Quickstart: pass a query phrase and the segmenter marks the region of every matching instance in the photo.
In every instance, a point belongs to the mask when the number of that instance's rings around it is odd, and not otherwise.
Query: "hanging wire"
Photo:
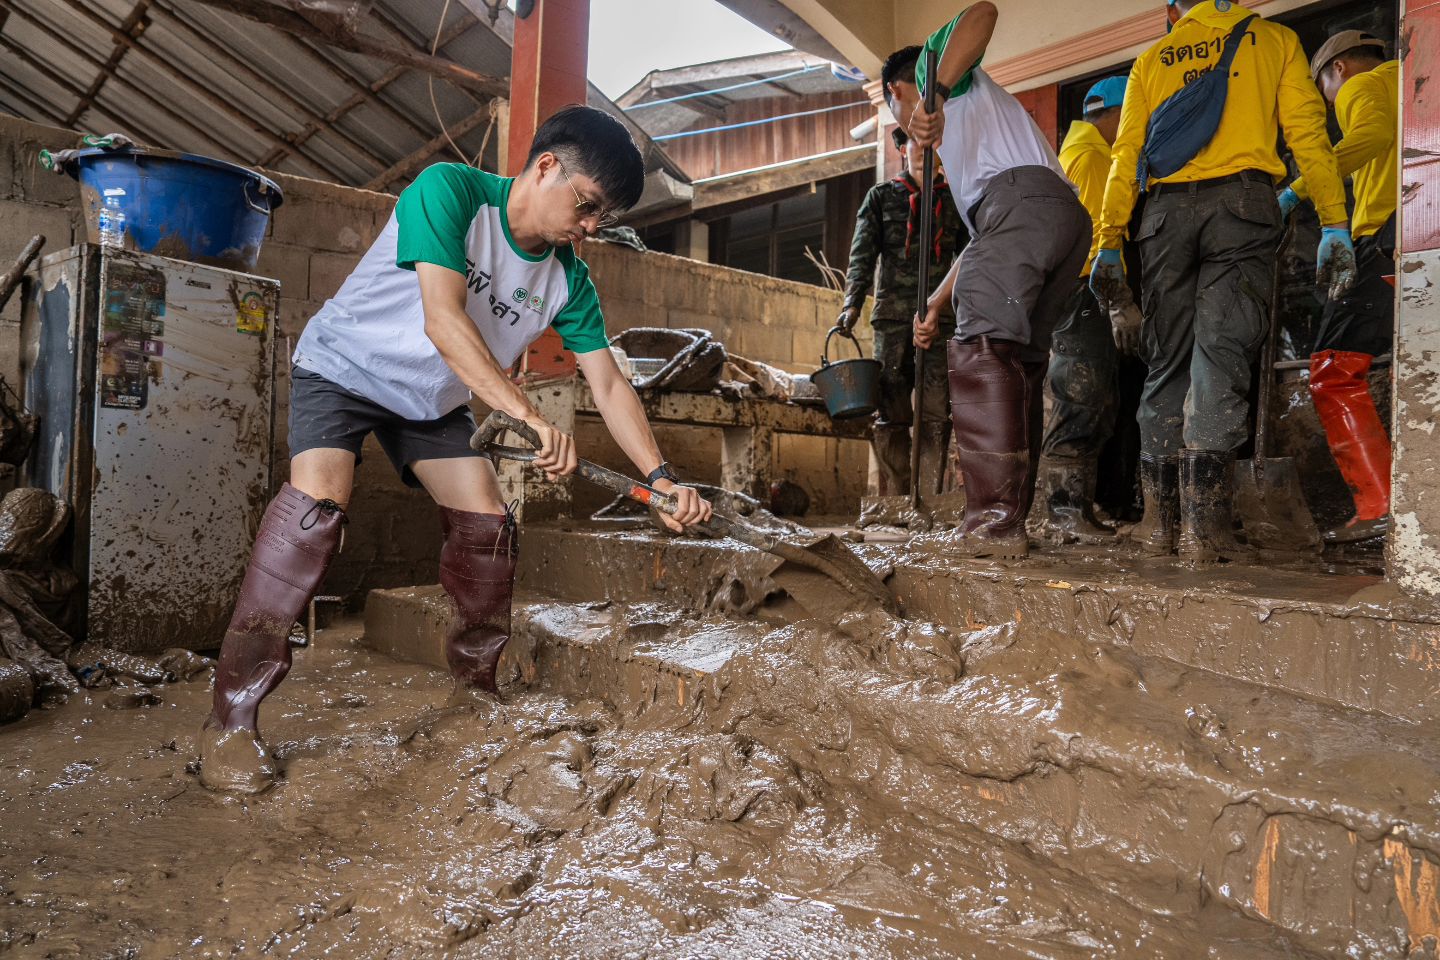
[[[427,85],[430,101],[435,119],[451,148],[462,163],[469,163],[466,154],[460,149],[451,136],[447,127],[439,112],[434,92],[434,74],[427,74]],[[439,42],[450,6],[451,0],[445,0],[437,25],[430,53],[432,57],[436,55]],[[495,117],[494,107],[492,99],[492,125]]]

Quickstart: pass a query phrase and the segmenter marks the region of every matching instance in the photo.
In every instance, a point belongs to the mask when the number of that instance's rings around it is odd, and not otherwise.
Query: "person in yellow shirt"
[[[1114,531],[1095,516],[1094,507],[1099,453],[1113,431],[1116,414],[1117,348],[1132,354],[1138,345],[1141,317],[1131,298],[1112,314],[1100,307],[1086,282],[1090,265],[1087,260],[1054,333],[1047,382],[1051,404],[1044,432],[1035,508],[1029,524],[1031,535],[1060,542],[1103,543],[1113,540]],[[1059,160],[1067,178],[1078,187],[1080,199],[1093,221],[1098,221],[1126,87],[1125,76],[1111,76],[1098,82],[1085,94],[1083,119],[1073,122],[1060,149]]]
[[[1355,199],[1353,222],[1357,259],[1357,283],[1347,294],[1328,298],[1310,362],[1310,390],[1335,460],[1354,497],[1355,516],[1346,524],[1326,532],[1327,542],[1356,542],[1381,536],[1389,529],[1391,444],[1369,391],[1368,376],[1374,356],[1389,353],[1393,343],[1394,289],[1385,277],[1395,275],[1395,212],[1398,200],[1398,136],[1399,62],[1386,59],[1383,40],[1354,29],[1331,36],[1312,59],[1312,76],[1326,99],[1332,103],[1344,138],[1334,147],[1341,175],[1352,177]],[[1277,197],[1284,217],[1310,195],[1309,187],[1302,177]]]
[[[1140,412],[1145,519],[1135,533],[1144,551],[1160,556],[1176,550],[1191,563],[1246,559],[1253,553],[1235,538],[1232,513],[1234,452],[1248,439],[1251,371],[1267,332],[1280,218],[1274,192],[1276,178],[1287,173],[1275,147],[1281,130],[1311,188],[1324,230],[1318,258],[1321,278],[1340,289],[1353,280],[1354,258],[1340,176],[1326,131],[1326,111],[1295,33],[1227,0],[1171,0],[1166,9],[1173,31],[1141,55],[1131,72],[1107,183],[1090,282],[1099,299],[1108,303],[1125,283],[1120,248],[1140,188],[1147,186],[1147,198],[1135,239],[1140,245],[1145,313],[1144,354],[1149,370]],[[1183,123],[1171,123],[1178,102],[1191,109]],[[1199,103],[1182,91],[1209,91]]]

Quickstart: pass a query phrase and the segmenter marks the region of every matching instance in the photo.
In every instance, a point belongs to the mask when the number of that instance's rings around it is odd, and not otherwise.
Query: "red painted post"
[[[510,118],[507,171],[512,175],[518,174],[525,161],[531,141],[540,123],[565,105],[586,103],[587,97],[589,0],[537,0],[529,17],[516,20],[512,58]]]

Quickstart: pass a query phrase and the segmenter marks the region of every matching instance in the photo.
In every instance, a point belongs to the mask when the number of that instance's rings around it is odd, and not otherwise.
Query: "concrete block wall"
[[[586,243],[581,253],[590,265],[612,333],[634,326],[702,327],[711,330],[733,351],[798,373],[816,368],[824,335],[840,308],[840,295],[821,288],[774,279],[653,252],[642,254],[616,244]],[[285,357],[307,320],[335,292],[388,219],[395,197],[272,172],[286,198],[273,220],[255,272],[282,283],[277,342]],[[344,549],[333,565],[323,590],[359,602],[369,589],[435,582],[440,528],[436,511],[424,493],[405,488],[372,438],[362,453]],[[75,181],[43,170],[38,163],[40,149],[62,150],[77,145],[78,133],[0,115],[0,273],[37,231],[47,236],[45,254],[84,240],[85,232]],[[788,436],[777,443],[776,475],[786,475],[811,490],[816,511],[853,511],[864,488],[867,456],[863,443]],[[676,427],[659,430],[661,446],[688,477],[718,481],[719,439]],[[0,371],[14,384],[18,377],[18,326],[21,296],[18,292],[0,316]],[[628,466],[598,423],[581,431],[582,449],[596,451],[596,459],[618,467]],[[276,463],[285,464],[287,455],[288,364],[279,365]]]

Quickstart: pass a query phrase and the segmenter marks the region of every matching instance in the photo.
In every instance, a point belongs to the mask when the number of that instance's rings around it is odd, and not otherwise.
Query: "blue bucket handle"
[[[253,211],[267,216],[272,213],[274,205],[269,203],[270,188],[259,180],[246,179],[242,187],[242,192],[245,202]],[[260,196],[268,202],[264,205],[258,204],[251,196],[250,191],[252,184],[259,187]]]
[[[836,325],[829,329],[822,348],[821,366],[822,370],[830,365],[828,358],[828,350],[831,339],[838,333],[855,344],[860,359],[864,359],[863,349],[860,343],[852,331],[847,331]]]

